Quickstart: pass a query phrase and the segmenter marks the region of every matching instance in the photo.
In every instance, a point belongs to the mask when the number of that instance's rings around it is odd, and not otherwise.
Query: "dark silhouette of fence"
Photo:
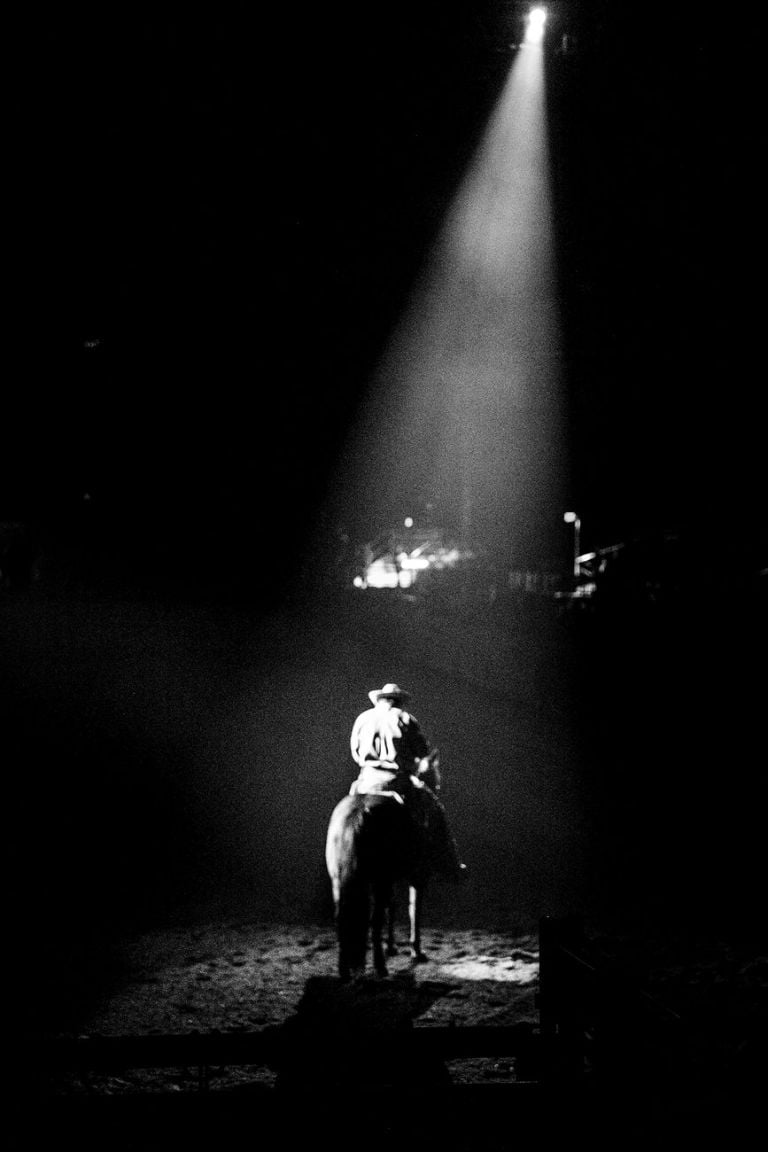
[[[666,1053],[685,1042],[685,1020],[623,975],[586,940],[579,918],[542,918],[539,928],[538,1022],[511,1026],[413,1027],[413,1020],[385,1021],[374,1028],[356,1021],[354,1011],[335,1023],[326,1018],[297,1018],[250,1033],[197,1033],[173,1035],[61,1038],[31,1044],[26,1052],[25,1075],[37,1074],[37,1102],[44,1101],[51,1130],[77,1132],[81,1147],[138,1148],[149,1129],[155,1139],[207,1146],[214,1138],[222,1148],[222,1131],[239,1120],[283,1139],[289,1129],[297,1141],[311,1137],[318,1125],[338,1126],[341,1108],[350,1148],[356,1148],[352,1133],[370,1122],[372,1100],[397,1101],[396,1107],[377,1113],[376,1146],[421,1147],[426,1143],[476,1151],[507,1146],[483,1142],[492,1125],[506,1126],[511,1141],[543,1134],[567,1138],[596,1125],[617,1136],[632,1131],[647,1136],[664,1124],[669,1132],[709,1131],[712,1123],[706,1100],[676,1099],[678,1067],[665,1069]],[[177,1069],[198,1091],[158,1091],[157,1085],[105,1097],[103,1085],[88,1083],[91,1076],[125,1073],[128,1069]],[[453,1083],[446,1061],[483,1057],[506,1074],[472,1083]],[[265,1066],[278,1073],[274,1084],[241,1078],[236,1085],[209,1090],[216,1075],[236,1067]],[[62,1077],[78,1079],[78,1093],[61,1092]],[[89,1131],[92,1145],[82,1145]]]

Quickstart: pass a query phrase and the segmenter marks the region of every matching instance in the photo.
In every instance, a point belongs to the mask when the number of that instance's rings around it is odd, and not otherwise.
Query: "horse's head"
[[[432,791],[436,792],[440,790],[441,780],[439,750],[434,748],[430,753],[419,762],[416,774],[417,778],[429,787]]]

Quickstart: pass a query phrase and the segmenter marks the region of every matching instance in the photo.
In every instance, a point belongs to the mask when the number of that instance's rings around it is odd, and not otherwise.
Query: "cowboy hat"
[[[400,687],[395,683],[390,682],[384,685],[383,689],[373,690],[368,693],[370,699],[374,705],[381,699],[398,699],[403,700],[410,699],[410,693]]]

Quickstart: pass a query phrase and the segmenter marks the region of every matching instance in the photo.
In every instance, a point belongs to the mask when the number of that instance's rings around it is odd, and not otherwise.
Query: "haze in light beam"
[[[561,492],[565,468],[560,420],[562,378],[560,333],[545,118],[542,47],[528,42],[520,48],[485,135],[444,224],[441,237],[410,300],[406,313],[371,386],[371,402],[350,448],[352,454],[371,455],[380,441],[383,453],[375,485],[386,488],[394,502],[406,487],[461,504],[464,529],[488,540],[489,534],[529,553],[546,553],[562,527]]]

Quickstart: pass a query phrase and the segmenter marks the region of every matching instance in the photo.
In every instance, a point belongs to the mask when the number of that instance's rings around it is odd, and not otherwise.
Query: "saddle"
[[[350,787],[350,795],[372,796],[384,798],[391,798],[403,806],[406,802],[406,798],[403,790],[392,787],[397,779],[398,773],[387,770],[374,766],[366,766]]]
[[[372,764],[365,764],[350,789],[350,794],[370,797],[372,801],[390,799],[404,806],[426,839],[426,851],[436,872],[455,882],[463,878],[464,865],[460,862],[456,846],[449,828],[443,806],[438,797],[440,782],[437,751],[420,762],[415,772],[408,773]]]
[[[414,771],[410,773],[378,763],[367,763],[362,766],[357,779],[350,788],[350,795],[376,794],[390,796],[402,803],[407,803],[415,793],[425,791],[435,796],[440,788],[439,753],[436,749],[417,763]]]

